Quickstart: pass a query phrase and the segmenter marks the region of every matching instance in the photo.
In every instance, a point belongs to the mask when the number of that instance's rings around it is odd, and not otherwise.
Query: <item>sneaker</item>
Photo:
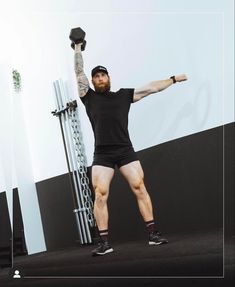
[[[100,243],[99,241],[97,248],[93,250],[92,251],[92,255],[94,256],[105,255],[105,254],[113,252],[113,248],[111,247],[107,241],[101,241]]]
[[[161,237],[161,233],[158,231],[154,232],[153,232],[149,234],[149,245],[158,245],[166,243],[168,243],[168,240],[164,238]]]

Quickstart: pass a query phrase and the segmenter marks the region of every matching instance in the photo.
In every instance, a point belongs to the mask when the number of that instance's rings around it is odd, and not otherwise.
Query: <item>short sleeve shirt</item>
[[[101,93],[96,92],[92,89],[90,87],[87,93],[84,97],[80,97],[85,107],[86,111],[91,123],[95,138],[95,147],[116,146],[116,145],[123,146],[132,146],[129,135],[128,128],[128,115],[131,103],[133,103],[133,99],[134,89],[121,89],[116,92],[110,92],[112,91]]]

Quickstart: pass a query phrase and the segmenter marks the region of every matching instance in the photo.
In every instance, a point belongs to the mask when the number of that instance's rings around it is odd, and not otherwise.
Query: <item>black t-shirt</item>
[[[95,148],[96,150],[104,148],[108,146],[132,146],[129,136],[128,127],[128,116],[130,105],[133,101],[134,89],[121,89],[116,92],[110,92],[98,93],[91,89],[90,87],[87,93],[84,97],[80,97],[82,101],[85,106],[87,114],[90,120],[93,130],[95,138]]]

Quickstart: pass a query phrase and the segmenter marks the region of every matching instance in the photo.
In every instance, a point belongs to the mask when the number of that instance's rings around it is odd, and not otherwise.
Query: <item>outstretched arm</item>
[[[74,66],[76,77],[78,88],[78,92],[80,97],[81,97],[85,96],[89,88],[89,83],[88,79],[85,74],[83,68],[83,59],[82,55],[81,48],[82,43],[78,44],[75,44],[74,64]]]
[[[160,92],[167,88],[173,84],[173,81],[170,77],[169,79],[156,81],[151,82],[147,85],[145,86],[134,90],[133,102],[139,101],[141,99],[151,94],[155,93]],[[180,75],[176,76],[175,77],[176,82],[179,82],[187,80],[187,78],[185,74]]]

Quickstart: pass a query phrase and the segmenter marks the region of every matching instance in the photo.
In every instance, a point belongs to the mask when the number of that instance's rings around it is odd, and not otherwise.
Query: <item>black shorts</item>
[[[139,160],[137,154],[134,150],[132,146],[125,146],[127,147],[119,146],[112,146],[114,147],[110,147],[99,149],[95,149],[93,161],[92,166],[95,165],[100,165],[108,167],[115,169],[115,164],[119,168],[124,165],[129,163],[133,161]]]

